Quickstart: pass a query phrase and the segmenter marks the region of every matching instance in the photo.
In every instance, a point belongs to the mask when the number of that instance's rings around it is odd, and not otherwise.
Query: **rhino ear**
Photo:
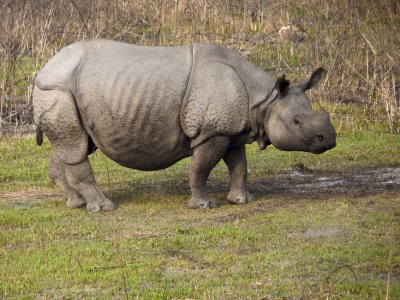
[[[278,91],[281,96],[285,96],[287,93],[289,89],[290,82],[285,78],[285,75],[282,75],[282,77],[279,77],[276,82],[275,85],[275,89],[278,90]]]
[[[319,67],[312,73],[304,83],[300,85],[300,88],[304,91],[308,90],[316,86],[319,81],[325,76],[327,72],[324,68],[320,67]]]

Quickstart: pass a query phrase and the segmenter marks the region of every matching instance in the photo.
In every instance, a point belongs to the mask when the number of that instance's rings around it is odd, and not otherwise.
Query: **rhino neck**
[[[278,91],[274,89],[270,94],[265,101],[261,102],[258,106],[252,108],[249,115],[250,119],[251,129],[250,138],[252,142],[256,141],[258,144],[260,150],[264,150],[267,146],[271,144],[267,135],[265,125],[265,119],[269,117],[269,111],[271,106],[275,101],[278,97]]]

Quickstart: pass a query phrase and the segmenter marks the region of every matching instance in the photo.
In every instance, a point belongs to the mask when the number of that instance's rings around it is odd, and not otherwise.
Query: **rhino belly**
[[[84,126],[98,148],[106,155],[121,165],[131,168],[143,170],[154,170],[166,168],[183,158],[191,155],[190,140],[184,133],[180,124],[180,112],[182,103],[191,69],[191,51],[190,47],[166,48],[153,48],[135,47],[130,55],[119,54],[119,59],[104,62],[99,72],[97,65],[103,59],[98,54],[85,57],[85,62],[81,69],[78,77],[77,102]]]
[[[181,129],[178,119],[179,115],[167,114],[161,111],[157,115],[152,112],[151,116],[147,113],[145,118],[139,118],[128,124],[121,125],[119,121],[106,115],[92,125],[92,129],[88,130],[98,148],[107,156],[121,165],[130,168],[142,170],[157,170],[167,168],[183,158],[191,155],[190,140]]]
[[[107,137],[103,135],[91,134],[95,143],[104,154],[119,164],[129,168],[141,170],[158,170],[166,168],[172,165],[178,161],[192,154],[190,147],[190,139],[179,128],[171,126],[166,126],[162,128],[158,126],[147,126],[146,130],[139,129],[141,126],[136,123],[134,123],[130,130],[119,130],[115,127],[106,131],[111,135]]]

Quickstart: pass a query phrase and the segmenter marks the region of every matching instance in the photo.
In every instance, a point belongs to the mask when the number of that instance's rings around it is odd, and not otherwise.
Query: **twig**
[[[109,167],[108,160],[106,160],[106,167],[107,173],[108,185],[108,189],[110,192],[111,188],[110,179]]]
[[[80,253],[78,253],[77,258],[77,262],[80,269],[89,272],[94,272],[102,270],[110,270],[115,269],[124,268],[127,266],[129,266],[129,264],[121,265],[111,266],[107,266],[92,268],[85,269],[82,265],[80,261]]]
[[[375,56],[376,54],[376,52],[372,45],[367,38],[362,32],[360,32],[363,37],[366,41],[370,47],[374,54]]]
[[[162,24],[160,24],[156,35],[156,44],[157,46],[160,42],[161,45],[161,41],[159,40],[160,38],[160,36],[162,28]]]
[[[167,288],[168,280],[165,280],[164,289],[163,293],[163,297],[162,297],[164,300],[167,299],[166,294]]]
[[[83,269],[83,268],[80,262],[80,253],[78,253],[77,258],[78,266],[79,266],[82,271]]]
[[[122,274],[123,288],[125,295],[126,299],[129,300],[129,297],[126,284],[126,280],[125,267],[123,267],[122,270]]]
[[[326,282],[329,282],[330,279],[333,274],[342,269],[345,268],[349,269],[352,273],[356,281],[358,282],[358,279],[354,271],[351,266],[350,266],[346,264],[341,266],[340,266],[333,270],[328,276],[326,280]]]
[[[73,5],[77,11],[86,30],[89,35],[91,34],[91,32],[81,12],[78,7],[74,1],[75,0],[70,0]]]
[[[41,228],[41,243],[42,253],[44,253],[44,226],[43,221],[42,219]]]
[[[166,180],[170,180],[169,179],[166,169],[164,169],[164,173]]]
[[[385,299],[388,300],[389,300],[390,283],[391,277],[391,269],[389,265],[389,270],[387,278],[386,292],[386,296]]]
[[[388,266],[389,270],[388,271],[387,281],[386,288],[386,295],[385,299],[388,300],[389,300],[390,283],[391,279],[391,267],[393,251],[393,245],[391,245],[391,247],[389,249]]]

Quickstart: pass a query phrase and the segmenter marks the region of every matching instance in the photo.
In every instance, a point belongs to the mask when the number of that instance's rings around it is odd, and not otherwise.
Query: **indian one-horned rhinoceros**
[[[69,45],[56,54],[39,73],[36,79],[33,94],[34,118],[37,125],[37,142],[41,144],[44,131],[55,149],[49,165],[50,176],[68,196],[67,207],[84,207],[90,211],[111,210],[116,207],[97,187],[87,156],[98,148],[108,157],[125,167],[142,170],[156,170],[166,168],[186,157],[193,156],[190,174],[191,199],[187,205],[191,208],[205,208],[213,206],[213,202],[207,194],[206,182],[210,172],[222,158],[227,165],[232,179],[231,189],[227,197],[230,202],[236,204],[247,202],[252,199],[246,188],[247,168],[244,144],[256,141],[261,150],[270,144],[282,150],[294,150],[321,153],[335,146],[336,136],[328,115],[324,110],[313,111],[304,92],[314,86],[320,79],[325,71],[319,67],[301,86],[293,86],[283,77],[275,81],[266,73],[230,50],[214,45],[202,45],[171,47],[146,47],[105,40],[90,40]]]

